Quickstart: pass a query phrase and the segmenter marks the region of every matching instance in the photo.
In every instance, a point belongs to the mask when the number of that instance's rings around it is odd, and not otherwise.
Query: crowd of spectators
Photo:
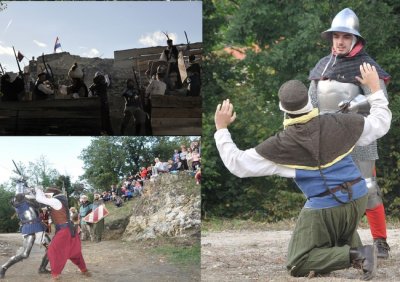
[[[198,172],[200,173],[201,162],[200,143],[194,140],[188,148],[186,145],[181,145],[180,149],[175,149],[171,157],[166,162],[162,162],[159,158],[155,158],[155,163],[152,169],[152,175],[156,176],[161,173],[176,173],[179,171],[188,171],[193,173],[194,176]]]
[[[70,217],[72,221],[76,226],[82,240],[90,240],[93,242],[100,242],[102,238],[102,234],[104,230],[104,219],[94,223],[87,222],[83,219],[98,207],[107,203],[112,203],[117,207],[121,207],[125,202],[130,200],[135,197],[140,197],[143,193],[143,187],[144,181],[158,176],[159,174],[168,173],[174,174],[180,171],[187,172],[193,176],[197,184],[201,184],[201,163],[200,146],[199,142],[195,141],[190,144],[190,146],[181,145],[179,149],[175,149],[170,158],[167,162],[162,162],[159,158],[155,158],[155,163],[146,167],[141,167],[139,171],[134,175],[130,175],[124,178],[119,185],[113,183],[109,190],[99,193],[95,191],[92,203],[87,195],[81,195],[79,201],[79,209],[72,207],[70,209]],[[41,217],[44,223],[50,227],[48,215],[48,211],[44,209],[41,212]]]
[[[105,203],[112,202],[115,206],[120,207],[122,206],[124,202],[131,200],[132,198],[139,197],[143,194],[143,189],[144,181],[156,177],[162,173],[170,173],[175,174],[181,171],[185,171],[191,174],[194,178],[197,184],[201,184],[201,166],[200,143],[197,141],[193,141],[189,146],[181,145],[179,149],[175,149],[171,156],[171,158],[165,162],[161,162],[160,158],[155,158],[154,163],[146,167],[141,167],[136,174],[127,175],[119,184],[112,184],[109,190],[101,192],[100,197]]]

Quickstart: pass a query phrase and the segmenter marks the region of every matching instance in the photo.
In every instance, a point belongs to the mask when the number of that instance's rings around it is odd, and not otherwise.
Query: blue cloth
[[[39,221],[35,220],[35,222],[31,223],[24,224],[21,229],[21,234],[25,235],[30,234],[32,234],[38,232],[42,232],[46,230],[46,228],[44,224],[42,223],[40,219],[37,220]]]
[[[93,208],[92,204],[90,203],[86,204],[86,203],[81,205],[79,210],[80,220],[81,218],[80,223],[82,224],[86,224],[86,222],[82,220],[86,215],[88,215]]]
[[[32,234],[37,232],[41,232],[46,230],[46,227],[42,222],[38,214],[36,214],[36,218],[32,219],[31,221],[27,220],[25,216],[27,212],[30,213],[32,212],[29,209],[30,205],[26,202],[22,202],[22,203],[15,207],[15,209],[22,224],[21,230],[21,234],[25,235],[28,234]]]
[[[346,157],[329,167],[322,169],[322,172],[326,180],[327,186],[331,189],[345,182],[352,181],[362,176],[361,174],[350,156],[346,156]],[[310,170],[296,169],[295,181],[307,198],[317,195],[326,191],[326,187],[322,178],[319,170]],[[328,195],[323,197],[316,197],[308,199],[304,207],[307,208],[314,208],[316,209],[329,208],[341,205],[338,201],[334,199],[332,195]],[[355,200],[360,198],[368,193],[365,180],[364,179],[352,186],[353,193],[352,200]],[[334,194],[343,202],[349,202],[348,193],[344,193],[339,191]]]

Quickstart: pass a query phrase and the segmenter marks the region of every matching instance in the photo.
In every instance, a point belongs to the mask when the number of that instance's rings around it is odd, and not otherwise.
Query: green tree
[[[7,4],[5,3],[2,2],[4,1],[0,1],[0,11],[1,11],[7,8]]]
[[[360,21],[361,33],[367,41],[366,51],[395,78],[399,71],[397,67],[400,62],[399,35],[396,30],[399,25],[399,4],[395,1],[383,1],[376,5],[371,5],[364,1],[263,1],[259,0],[213,1],[205,0],[204,5],[204,26],[211,30],[204,33],[205,49],[203,94],[204,98],[203,129],[203,152],[202,159],[204,163],[202,189],[203,209],[206,213],[221,216],[250,216],[259,215],[269,220],[275,220],[295,214],[304,201],[291,180],[281,179],[274,177],[250,179],[239,179],[231,174],[225,169],[218,156],[213,139],[214,127],[213,117],[217,103],[227,98],[231,99],[238,114],[237,121],[230,129],[234,140],[240,149],[253,147],[282,128],[282,116],[277,107],[278,100],[277,93],[281,84],[290,79],[298,79],[309,85],[307,78],[310,71],[320,58],[329,54],[331,45],[320,37],[320,33],[329,28],[333,18],[342,8],[351,7],[357,14]],[[378,174],[380,182],[388,200],[386,207],[393,211],[400,201],[398,189],[399,152],[398,147],[400,135],[398,123],[400,111],[398,94],[400,90],[398,80],[393,79],[388,88],[393,116],[392,129],[379,143],[380,159],[378,163]],[[245,53],[245,59],[239,61],[225,51],[224,47],[232,47]],[[290,214],[287,204],[289,198],[293,208]],[[381,18],[386,18],[383,25]]]
[[[85,172],[81,179],[86,179],[88,183],[98,190],[104,190],[109,188],[111,184],[119,183],[122,178],[135,173],[139,172],[141,167],[147,167],[154,163],[154,158],[159,157],[163,160],[167,160],[173,153],[173,149],[179,149],[181,144],[189,145],[192,140],[199,139],[195,137],[134,137],[123,136],[119,137],[100,137],[94,138],[88,148],[84,149],[80,156],[84,163],[84,168]]]
[[[15,211],[13,207],[11,206],[10,201],[13,197],[14,193],[8,190],[2,185],[0,185],[0,233],[5,233],[14,232],[18,231],[18,219],[16,215],[15,216]]]
[[[29,166],[28,167],[27,172],[29,176],[28,180],[35,186],[40,185],[44,187],[48,187],[54,184],[59,176],[59,174],[57,170],[53,168],[51,164],[46,157],[42,155],[37,160],[33,162],[29,162]]]

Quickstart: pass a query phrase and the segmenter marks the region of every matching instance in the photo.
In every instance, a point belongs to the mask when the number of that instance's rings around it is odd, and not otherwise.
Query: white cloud
[[[36,40],[33,40],[34,43],[40,47],[47,47],[47,44],[40,42]]]
[[[91,58],[95,57],[99,57],[100,52],[96,49],[94,48],[92,48],[88,51],[90,52],[86,52],[82,53],[81,57],[82,56],[83,57],[87,57]]]
[[[162,31],[157,31],[150,34],[142,35],[139,39],[139,43],[143,45],[144,46],[155,46],[166,45],[166,41],[167,39],[165,35]],[[168,33],[169,38],[176,42],[178,37],[175,33]]]
[[[8,23],[4,31],[4,32],[8,32],[7,31],[9,28],[12,22],[12,18]]]
[[[4,46],[0,44],[0,55],[3,55],[14,56],[13,50],[12,47],[10,47]]]

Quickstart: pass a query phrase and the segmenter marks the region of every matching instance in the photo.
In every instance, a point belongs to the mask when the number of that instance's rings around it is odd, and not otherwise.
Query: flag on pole
[[[19,62],[21,62],[25,56],[19,51],[18,50],[17,58]]]
[[[59,48],[61,48],[61,45],[59,41],[59,38],[57,37],[55,42],[54,49],[54,53],[56,53],[56,50]]]

